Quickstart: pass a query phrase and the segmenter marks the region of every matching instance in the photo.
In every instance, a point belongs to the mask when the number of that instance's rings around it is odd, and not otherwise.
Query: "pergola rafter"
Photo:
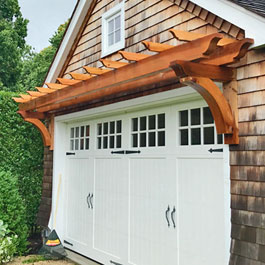
[[[119,53],[123,59],[129,62],[113,61],[105,59],[100,60],[105,68],[96,68],[84,66],[84,68],[88,74],[70,73],[72,79],[57,78],[59,83],[47,83],[48,88],[37,88],[39,92],[28,92],[30,95],[21,95],[21,98],[14,98],[15,101],[21,103],[19,107],[22,111],[29,112],[35,111],[43,113],[55,112],[63,108],[68,108],[80,104],[98,101],[117,95],[124,95],[140,91],[150,91],[154,88],[169,86],[172,89],[177,86],[184,85],[189,85],[199,92],[209,105],[216,123],[218,133],[222,133],[230,135],[237,133],[237,125],[228,102],[220,90],[213,81],[228,82],[235,79],[235,70],[227,65],[234,63],[244,56],[249,46],[253,43],[253,39],[244,39],[239,41],[223,38],[222,34],[217,33],[208,35],[203,35],[192,33],[170,30],[174,37],[189,42],[176,46],[169,45],[144,41],[143,43],[148,50],[158,54],[153,55],[120,51]],[[229,137],[229,143],[238,143],[238,136]]]

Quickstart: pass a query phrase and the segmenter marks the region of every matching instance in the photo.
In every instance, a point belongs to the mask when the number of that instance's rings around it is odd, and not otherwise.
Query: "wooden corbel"
[[[51,135],[47,128],[46,127],[40,120],[46,118],[44,114],[39,112],[34,112],[18,111],[18,112],[22,117],[25,121],[30,123],[37,127],[37,128],[40,132],[43,140],[44,146],[51,146]]]
[[[209,78],[205,77],[192,77],[188,77],[180,78],[180,83],[184,84],[193,88],[202,96],[207,103],[210,109],[212,114],[215,121],[217,132],[219,134],[225,134],[225,144],[239,144],[238,129],[236,125],[236,120],[233,114],[230,106],[228,102],[223,94],[216,84]]]

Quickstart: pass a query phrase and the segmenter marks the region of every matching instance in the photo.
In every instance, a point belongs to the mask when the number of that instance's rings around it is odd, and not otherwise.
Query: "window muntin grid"
[[[121,14],[119,13],[107,20],[108,28],[108,46],[110,47],[115,44],[120,42],[121,40]]]
[[[209,107],[202,107],[200,108],[188,109],[179,111],[179,145],[183,146],[196,145],[204,145],[219,144],[223,144],[223,135],[217,135],[216,128],[215,130],[214,120],[211,113]]]
[[[131,119],[131,146],[134,147],[160,147],[165,146],[165,113],[160,113],[162,114],[155,114],[146,116],[136,117]]]
[[[97,149],[108,149],[121,148],[122,146],[122,122],[121,120],[117,120],[115,121],[105,122],[97,124]]]
[[[90,140],[90,126],[88,125],[84,125],[80,126],[72,127],[70,129],[70,149],[71,151],[76,150],[76,151],[81,150],[81,151],[85,150],[89,150]]]

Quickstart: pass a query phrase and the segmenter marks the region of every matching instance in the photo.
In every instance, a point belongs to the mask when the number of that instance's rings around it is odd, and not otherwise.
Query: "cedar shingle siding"
[[[239,127],[240,145],[230,147],[231,185],[232,231],[231,256],[230,265],[239,265],[249,264],[258,265],[265,264],[265,151],[265,56],[265,52],[261,50],[254,50],[249,52],[238,68],[237,81],[238,79],[238,97],[239,119]]]

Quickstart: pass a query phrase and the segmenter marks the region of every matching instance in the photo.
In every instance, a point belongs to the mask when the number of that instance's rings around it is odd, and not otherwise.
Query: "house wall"
[[[230,265],[261,265],[265,263],[265,140],[265,53],[257,50],[249,52],[238,67],[238,94],[239,128],[240,144],[236,146],[230,146],[231,180],[231,206],[232,210],[231,253]],[[170,28],[207,34],[221,31],[227,37],[240,39],[244,37],[244,31],[236,26],[195,5],[191,2],[184,0],[171,1],[167,0],[129,0],[125,2],[126,34],[126,51],[149,53],[140,42],[144,40],[176,45],[181,43],[175,40],[168,31]],[[76,46],[69,55],[61,76],[70,77],[68,73],[73,72],[84,73],[83,66],[103,67],[99,61],[101,52],[101,15],[119,2],[118,0],[98,0],[94,10],[88,18],[80,38]],[[39,220],[45,224],[50,205],[49,195],[51,190],[51,168],[52,154],[46,149],[45,154],[45,170],[43,200],[40,210]],[[114,60],[122,60],[119,55],[115,54],[107,58]]]
[[[43,164],[44,171],[42,187],[42,191],[41,202],[39,210],[37,217],[37,224],[44,227],[47,227],[48,225],[51,210],[52,194],[52,185],[53,165],[53,151],[49,150],[49,147],[44,147],[44,166]]]
[[[244,32],[239,28],[186,0],[178,0],[174,1],[164,0],[127,0],[125,3],[125,50],[131,52],[143,52],[147,54],[153,54],[147,50],[141,42],[145,40],[173,45],[177,45],[182,42],[175,40],[169,31],[172,28],[180,30],[196,32],[206,34],[214,33],[219,31],[223,33],[228,37],[236,38],[240,39],[244,37]],[[101,54],[101,15],[121,1],[117,0],[98,0],[94,10],[88,20],[75,49],[73,49],[73,54],[70,54],[62,76],[70,78],[69,72],[86,73],[82,66],[102,67],[102,63],[99,61]],[[108,59],[120,61],[121,57],[118,53],[107,57]]]
[[[265,151],[265,54],[264,50],[253,50],[248,53],[239,66],[237,71],[238,89],[239,127],[240,144],[236,146],[230,146],[231,180],[231,206],[232,210],[231,255],[230,265],[246,265],[244,264],[258,265],[265,264]]]

